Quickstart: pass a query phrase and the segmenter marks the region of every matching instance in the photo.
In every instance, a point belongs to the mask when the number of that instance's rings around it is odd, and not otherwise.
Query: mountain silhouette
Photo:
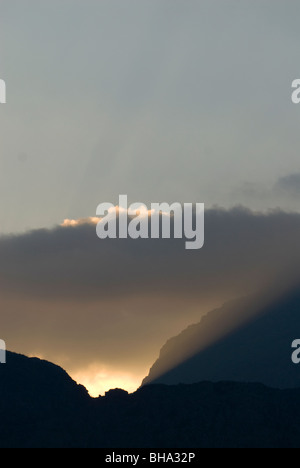
[[[300,337],[300,289],[296,289],[274,300],[258,297],[251,299],[244,299],[231,302],[205,316],[200,323],[189,327],[178,336],[168,341],[161,351],[159,358],[153,366],[143,384],[156,383],[171,384],[199,382],[205,380],[216,382],[225,380],[240,382],[259,382],[275,388],[295,388],[300,387],[300,367],[292,363],[292,342]]]
[[[235,383],[231,382],[213,383],[206,382],[189,385],[168,386],[164,385],[147,385],[130,395],[121,389],[111,390],[105,397],[91,398],[83,387],[78,385],[60,368],[48,362],[8,353],[7,364],[0,365],[0,448],[167,448],[264,447],[299,447],[300,433],[300,389],[282,390],[268,388],[260,384]]]
[[[15,353],[7,352],[7,364],[0,365],[0,447],[6,447],[15,446],[19,447],[38,446],[47,446],[53,442],[59,446],[70,445],[74,444],[73,435],[77,434],[79,429],[73,428],[73,413],[88,403],[89,397],[86,389],[76,384],[63,369],[51,363],[35,358],[29,358]],[[65,431],[65,426],[69,426],[69,431]],[[72,424],[67,423],[72,420]]]

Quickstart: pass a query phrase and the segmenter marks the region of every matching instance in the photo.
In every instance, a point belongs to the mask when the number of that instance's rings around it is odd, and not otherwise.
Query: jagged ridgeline
[[[91,399],[84,388],[78,385],[60,368],[47,362],[7,353],[7,364],[0,366],[0,448],[54,447],[73,448],[79,447],[120,448],[153,448],[258,447],[299,447],[300,433],[300,408],[298,403],[300,396],[300,389],[288,390],[271,389],[259,384],[233,383],[212,383],[206,382],[190,385],[167,386],[163,385],[151,385],[143,387],[131,396],[121,390],[111,391],[103,398]]]

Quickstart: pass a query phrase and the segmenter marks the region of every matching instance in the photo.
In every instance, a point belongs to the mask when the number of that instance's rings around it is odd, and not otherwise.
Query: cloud
[[[0,237],[0,297],[1,336],[12,350],[29,354],[38,354],[63,366],[73,375],[81,375],[90,368],[98,368],[101,376],[103,368],[111,381],[124,379],[124,371],[128,381],[140,382],[156,358],[161,345],[171,336],[178,333],[190,323],[197,322],[204,313],[228,299],[250,293],[270,285],[298,280],[300,257],[300,215],[277,211],[267,214],[254,213],[241,207],[229,211],[216,209],[206,211],[206,244],[200,251],[185,251],[184,240],[101,240],[97,237],[95,224],[89,220],[57,227],[51,230],[39,230],[20,235]],[[84,380],[92,380],[89,373]]]
[[[231,192],[230,196],[232,200],[239,201],[241,204],[248,203],[253,206],[258,206],[262,209],[269,209],[278,207],[283,210],[295,211],[299,212],[299,203],[298,198],[300,194],[300,173],[295,172],[278,178],[275,183],[263,184],[259,182],[245,182]]]
[[[275,185],[275,190],[280,192],[285,195],[289,197],[299,196],[300,194],[300,173],[294,173],[280,178],[279,178],[276,184]]]
[[[219,209],[207,210],[205,218],[205,247],[199,251],[187,252],[184,247],[184,240],[148,239],[113,239],[101,240],[96,236],[95,219],[64,221],[63,225],[51,230],[36,230],[23,235],[0,237],[0,270],[1,282],[0,291],[4,292],[10,290],[29,297],[39,297],[50,302],[61,298],[93,301],[105,297],[121,297],[138,293],[169,293],[181,295],[184,291],[199,297],[230,289],[235,293],[242,293],[248,289],[249,285],[258,286],[264,280],[290,266],[292,259],[296,262],[300,223],[300,215],[276,211],[266,214],[254,213],[243,208],[238,208],[228,211]]]

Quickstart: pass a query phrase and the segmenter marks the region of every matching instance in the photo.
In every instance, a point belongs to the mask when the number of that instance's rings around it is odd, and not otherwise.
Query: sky
[[[6,80],[8,104],[0,105],[0,269],[2,295],[1,332],[14,350],[54,360],[96,393],[117,384],[133,390],[147,373],[165,341],[222,301],[258,287],[257,265],[261,265],[267,280],[274,272],[280,276],[297,249],[298,217],[300,188],[299,142],[300,108],[291,101],[291,81],[300,77],[298,45],[300,5],[298,0],[260,0],[55,0],[0,0],[0,78]],[[103,248],[92,225],[62,228],[65,219],[75,220],[96,215],[96,207],[103,202],[117,203],[119,194],[127,194],[130,202],[202,202],[219,221],[215,226],[228,241],[215,240],[213,227],[205,237],[212,246],[193,254],[174,249],[174,245],[117,243]],[[230,261],[248,248],[256,263],[247,257],[245,264]],[[266,270],[257,252],[274,267]],[[281,251],[284,241],[292,251],[284,255]],[[208,289],[197,287],[201,279]]]
[[[300,76],[298,55],[300,6],[297,0],[284,1],[175,0],[0,0],[1,36],[0,77],[6,80],[8,104],[0,109],[1,154],[0,191],[1,232],[18,232],[33,228],[52,227],[66,218],[93,216],[99,203],[117,200],[118,194],[127,193],[131,202],[176,201],[195,201],[227,207],[241,203],[256,209],[275,207],[299,209],[290,193],[274,194],[273,190],[280,178],[300,174],[298,154],[300,111],[291,101],[291,82]]]

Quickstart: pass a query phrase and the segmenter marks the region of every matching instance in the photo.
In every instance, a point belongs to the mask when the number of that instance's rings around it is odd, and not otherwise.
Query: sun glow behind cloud
[[[123,213],[127,211],[128,216],[131,217],[137,216],[144,217],[149,217],[156,212],[153,208],[149,210],[143,205],[142,205],[133,211],[129,206],[128,210],[118,206],[113,207],[108,210],[108,216],[117,214],[117,215],[121,212]],[[100,217],[86,217],[88,218],[70,219],[66,219],[61,223],[61,227],[76,227],[82,225],[89,224],[96,225],[104,219]],[[162,212],[161,214],[166,216],[170,216],[170,213]]]
[[[81,218],[76,220],[70,219],[65,219],[61,225],[63,227],[74,227],[86,224],[98,224],[99,221],[101,221],[101,218],[93,217],[90,217],[86,218]]]

